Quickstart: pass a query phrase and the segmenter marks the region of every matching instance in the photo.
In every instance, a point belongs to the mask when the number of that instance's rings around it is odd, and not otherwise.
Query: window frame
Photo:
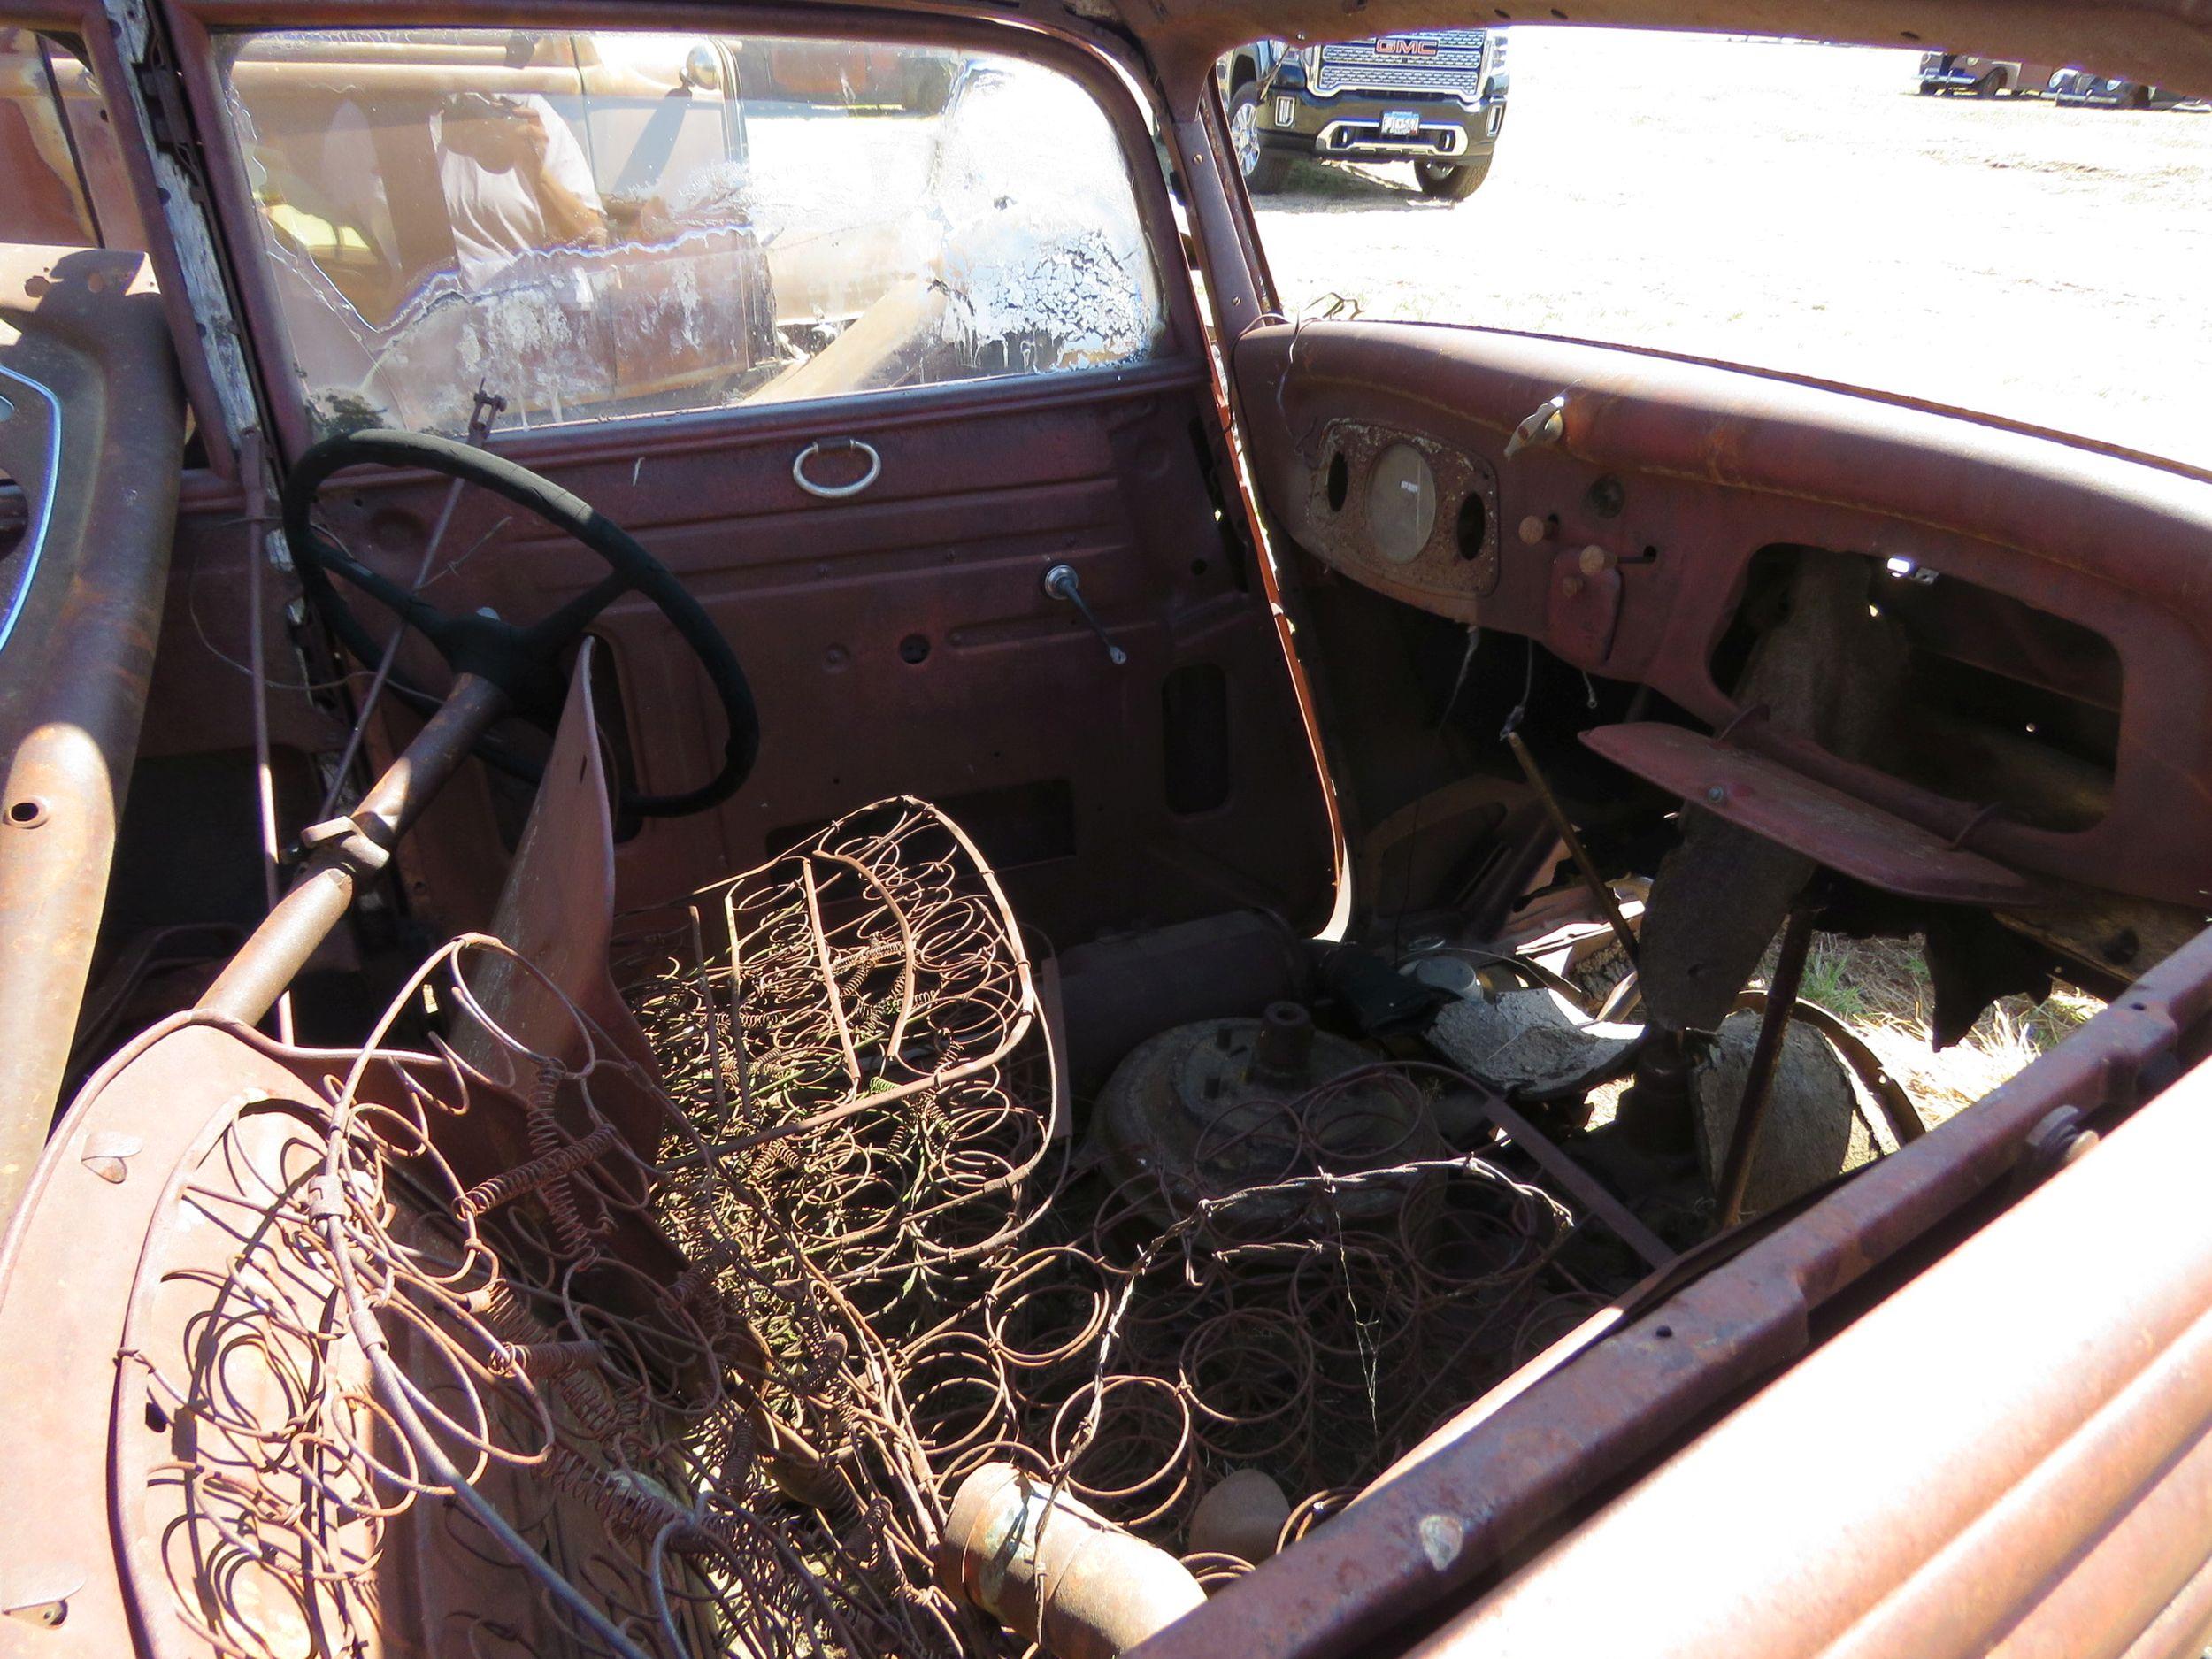
[[[884,12],[874,9],[638,7],[586,1],[550,7],[526,26],[538,30],[760,34],[833,42],[943,46],[1018,58],[1064,74],[1096,101],[1127,160],[1138,221],[1151,248],[1162,300],[1163,329],[1155,355],[1143,364],[998,376],[768,404],[576,421],[552,427],[502,431],[501,449],[520,459],[588,453],[611,441],[626,452],[772,436],[799,427],[940,419],[950,410],[1082,399],[1155,379],[1180,383],[1205,372],[1205,338],[1175,216],[1148,122],[1120,73],[1095,48],[1031,25]],[[215,231],[224,250],[261,405],[281,457],[294,458],[315,441],[304,387],[291,368],[290,338],[252,193],[243,148],[231,122],[216,49],[217,35],[270,27],[267,13],[244,0],[212,0],[171,14],[184,91],[200,136]],[[512,13],[433,2],[405,16],[352,0],[313,0],[281,22],[282,28],[517,27]]]

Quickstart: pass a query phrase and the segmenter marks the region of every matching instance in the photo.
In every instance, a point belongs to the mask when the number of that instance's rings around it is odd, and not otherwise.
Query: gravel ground
[[[1651,346],[1898,392],[2070,432],[2212,469],[2212,112],[2062,110],[2043,99],[1918,97],[1916,52],[1548,27],[1515,27],[1510,41],[1511,103],[1489,181],[1464,204],[1433,204],[1414,190],[1410,168],[1300,165],[1282,195],[1259,199],[1263,242],[1285,303],[1294,314],[1333,292],[1357,300],[1365,317],[1475,323]]]

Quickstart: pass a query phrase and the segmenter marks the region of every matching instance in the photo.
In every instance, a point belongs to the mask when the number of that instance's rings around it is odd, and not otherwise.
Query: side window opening
[[[83,247],[100,246],[102,239],[65,99],[65,82],[73,86],[82,81],[82,66],[66,52],[29,28],[0,24],[0,175],[8,184],[0,196],[0,243]]]
[[[480,383],[508,399],[502,426],[557,425],[1126,364],[1156,350],[1165,309],[1118,137],[1091,95],[1063,73],[1010,58],[936,48],[779,37],[480,30],[265,32],[227,40],[230,104],[294,356],[318,430],[376,424],[458,433]]]

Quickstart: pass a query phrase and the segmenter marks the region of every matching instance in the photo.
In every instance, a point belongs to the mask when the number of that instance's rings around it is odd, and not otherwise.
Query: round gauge
[[[1379,551],[1388,562],[1402,565],[1413,561],[1427,545],[1434,526],[1437,506],[1437,488],[1432,469],[1421,453],[1410,443],[1394,442],[1378,455],[1370,474],[1366,503],[1367,526]]]

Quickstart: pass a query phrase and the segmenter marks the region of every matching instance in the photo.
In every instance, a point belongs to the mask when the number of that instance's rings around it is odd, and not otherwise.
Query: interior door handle
[[[881,471],[881,457],[875,448],[864,441],[849,437],[811,442],[793,459],[792,471],[793,480],[803,489],[818,498],[833,500],[848,498],[858,495],[875,482]],[[805,470],[808,461],[818,454],[834,453],[850,450],[866,455],[868,464],[866,472],[857,480],[843,485],[825,485],[809,479]]]

